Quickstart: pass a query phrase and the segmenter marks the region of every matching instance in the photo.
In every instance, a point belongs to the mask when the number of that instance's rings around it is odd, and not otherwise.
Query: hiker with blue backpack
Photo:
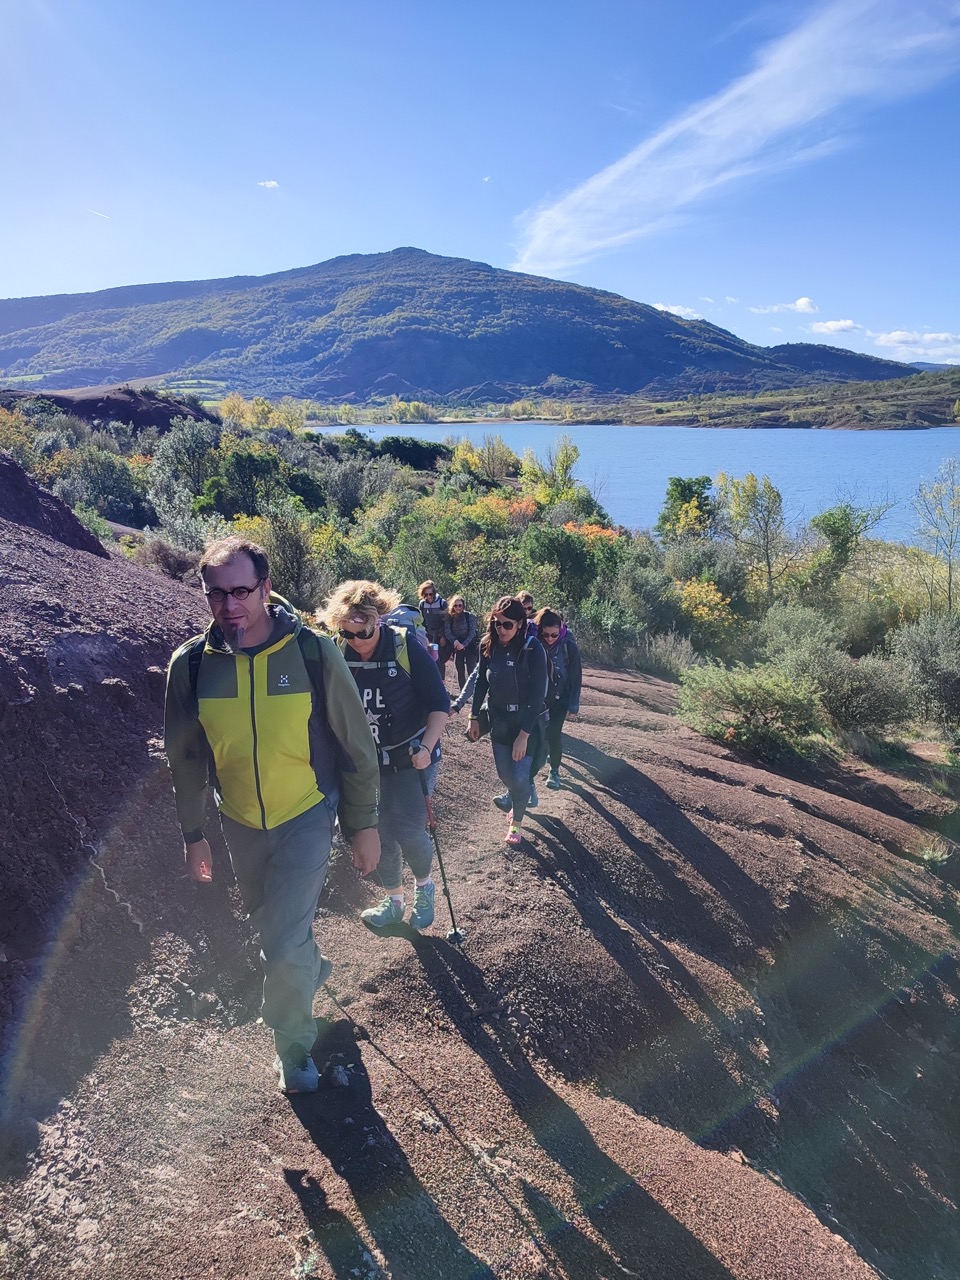
[[[350,672],[333,642],[304,626],[291,605],[273,593],[268,558],[262,547],[236,535],[211,544],[200,559],[199,578],[213,619],[205,632],[182,645],[172,657],[167,676],[164,730],[165,749],[172,777],[188,875],[201,884],[213,879],[212,851],[203,831],[208,781],[214,786],[221,825],[246,912],[259,937],[263,970],[262,1017],[273,1032],[280,1088],[288,1093],[316,1091],[320,1075],[310,1055],[317,1033],[312,1008],[315,992],[329,979],[333,966],[317,947],[312,925],[326,875],[337,813],[359,874],[371,874],[379,861],[378,816],[379,772],[363,706]]]
[[[414,626],[404,625],[404,611],[417,612],[402,604],[400,594],[367,579],[343,582],[324,604],[319,621],[338,638],[337,642],[359,692],[380,764],[380,879],[386,894],[379,904],[360,913],[362,922],[374,932],[402,922],[407,911],[402,869],[405,861],[416,879],[409,923],[415,929],[428,928],[435,918],[435,886],[432,878],[433,844],[428,829],[422,771],[428,796],[434,792],[441,753],[440,738],[449,716],[450,700],[439,671]]]
[[[504,596],[493,607],[487,632],[482,640],[468,734],[471,741],[477,742],[488,722],[497,774],[509,793],[511,808],[505,842],[512,847],[521,844],[523,819],[530,800],[533,764],[541,749],[547,687],[547,662],[543,646],[535,636],[526,637],[527,612],[518,597]]]

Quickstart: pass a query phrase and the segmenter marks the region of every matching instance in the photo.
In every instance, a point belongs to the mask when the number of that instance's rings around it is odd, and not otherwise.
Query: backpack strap
[[[189,644],[188,652],[188,664],[189,682],[192,696],[197,702],[197,695],[199,672],[206,643],[206,635],[202,634]]]
[[[399,667],[409,676],[411,672],[410,660],[408,646],[408,629],[390,624],[389,629],[394,634],[394,657],[379,661],[365,661],[358,659],[347,659],[347,665],[352,670],[357,669],[366,670],[389,669]],[[336,640],[339,648],[344,654],[348,642],[341,637]]]

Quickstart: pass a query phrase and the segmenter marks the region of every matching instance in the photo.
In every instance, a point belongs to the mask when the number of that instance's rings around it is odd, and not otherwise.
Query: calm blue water
[[[658,517],[669,476],[689,477],[719,473],[768,475],[782,495],[789,520],[806,520],[845,498],[867,506],[886,498],[897,503],[875,529],[875,537],[912,542],[916,520],[909,504],[921,481],[932,481],[943,459],[960,455],[960,426],[897,432],[790,429],[743,429],[642,426],[585,426],[564,428],[553,422],[512,424],[395,425],[362,429],[378,440],[387,435],[409,435],[428,440],[467,437],[479,443],[486,434],[499,434],[519,454],[529,447],[541,458],[565,429],[581,450],[576,477],[594,491],[615,522],[634,528],[650,527]]]

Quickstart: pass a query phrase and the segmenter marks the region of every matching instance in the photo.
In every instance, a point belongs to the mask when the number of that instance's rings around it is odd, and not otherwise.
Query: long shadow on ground
[[[457,1024],[464,1040],[485,1063],[515,1111],[545,1154],[569,1175],[582,1212],[605,1244],[601,1247],[573,1225],[530,1183],[524,1184],[524,1199],[540,1234],[571,1275],[621,1279],[626,1271],[645,1280],[674,1280],[695,1276],[700,1280],[730,1280],[729,1270],[600,1148],[579,1116],[540,1076],[525,1055],[512,1031],[476,1015],[476,1011],[495,1007],[495,999],[476,966],[457,948],[442,943],[417,948],[424,970],[448,1016]]]
[[[357,1042],[355,1024],[345,1017],[332,1024],[321,1024],[321,1035],[312,1053],[316,1061],[327,1064],[349,1087],[324,1087],[316,1094],[290,1097],[291,1107],[315,1144],[350,1186],[354,1200],[395,1280],[478,1280],[491,1274],[488,1267],[464,1246],[415,1174],[402,1149],[373,1105],[370,1081]],[[300,1200],[306,1220],[337,1276],[369,1275],[372,1266],[362,1242],[347,1218],[331,1209],[323,1196],[301,1170],[286,1170],[286,1179]]]
[[[744,1075],[741,1090],[716,1095],[710,1144],[736,1144],[760,1167],[768,1168],[874,1265],[898,1280],[951,1279],[960,1273],[960,1224],[956,1208],[960,1186],[960,1034],[954,1010],[960,1005],[960,980],[955,952],[932,951],[852,901],[816,902],[797,892],[776,912],[766,894],[684,815],[663,791],[630,765],[577,741],[572,755],[597,778],[599,792],[631,809],[679,851],[747,926],[741,937],[717,948],[700,899],[657,862],[656,851],[625,828],[586,787],[574,787],[621,844],[653,871],[659,892],[646,900],[630,891],[629,873],[612,859],[604,833],[596,843],[604,857],[583,848],[556,820],[540,819],[547,856],[538,855],[540,873],[551,876],[580,904],[582,919],[634,982],[638,976],[635,958],[611,930],[605,909],[613,909],[642,935],[645,921],[663,936],[673,937],[720,960],[752,993],[770,1060]],[[674,1097],[669,1122],[702,1142],[707,1136],[702,1092],[697,1088],[707,1047],[676,1042],[675,1078],[683,1085]],[[642,1072],[628,1070],[599,1076],[602,1085],[641,1111],[664,1106]],[[728,1029],[680,975],[673,975],[731,1047]],[[939,892],[914,898],[919,910],[943,915]],[[805,836],[807,853],[848,869]],[[878,883],[872,910],[882,912],[882,889]],[[759,948],[768,949],[773,963],[757,963]],[[746,1026],[740,1028],[741,1049],[750,1036]],[[603,907],[589,905],[591,893]]]

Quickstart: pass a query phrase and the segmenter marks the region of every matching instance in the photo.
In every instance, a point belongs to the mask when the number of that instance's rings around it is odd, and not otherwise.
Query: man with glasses
[[[280,1087],[287,1093],[315,1091],[319,1071],[309,1055],[317,1033],[312,1011],[314,994],[332,973],[332,963],[320,953],[313,934],[313,919],[326,875],[337,809],[359,874],[370,874],[379,862],[377,758],[354,681],[334,642],[304,627],[292,607],[271,592],[268,558],[259,545],[234,535],[211,545],[200,560],[199,576],[213,618],[206,632],[177,649],[168,671],[165,716],[165,745],[172,776],[188,874],[198,883],[212,880],[211,850],[202,830],[208,779],[213,781],[221,824],[245,908],[259,937],[264,971],[262,1018],[273,1030]]]

